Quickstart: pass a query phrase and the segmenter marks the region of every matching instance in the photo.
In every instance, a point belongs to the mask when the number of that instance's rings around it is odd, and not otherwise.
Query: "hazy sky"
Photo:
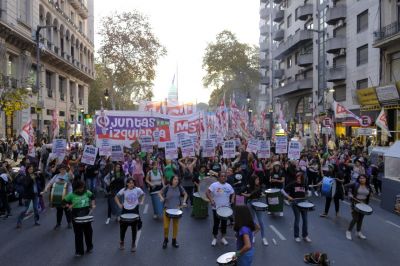
[[[98,32],[99,21],[101,17],[109,14],[114,11],[127,11],[135,9],[148,16],[155,34],[166,48],[168,53],[166,57],[162,58],[157,68],[157,74],[154,84],[154,100],[165,99],[178,65],[179,101],[208,102],[211,90],[205,89],[202,84],[202,78],[205,73],[202,69],[202,60],[207,44],[215,40],[215,35],[225,29],[229,30],[236,34],[239,40],[251,44],[258,44],[259,36],[259,0],[111,0],[95,0],[95,33]],[[98,48],[100,36],[96,35],[95,44]]]

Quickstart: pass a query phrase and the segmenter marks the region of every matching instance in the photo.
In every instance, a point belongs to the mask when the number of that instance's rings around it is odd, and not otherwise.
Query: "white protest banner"
[[[236,144],[235,140],[228,140],[223,142],[223,158],[235,158],[236,150]]]
[[[177,145],[176,142],[172,141],[170,142],[165,142],[165,158],[169,160],[177,159],[178,157]]]
[[[205,139],[203,142],[203,146],[202,157],[205,158],[210,157],[214,157],[215,155],[215,140],[213,139]]]
[[[278,154],[282,154],[287,153],[287,146],[288,142],[287,141],[287,137],[285,136],[277,136],[276,138],[276,142],[275,153]]]
[[[83,154],[81,159],[81,163],[87,164],[89,165],[93,165],[95,164],[96,156],[97,156],[98,148],[95,147],[91,145],[86,145],[84,149]]]
[[[191,157],[195,156],[194,143],[193,145],[192,139],[185,139],[181,140],[181,146],[182,156],[185,157]]]
[[[268,158],[270,158],[270,142],[269,140],[265,141],[266,140],[260,140],[259,143],[259,148],[257,152],[257,155],[259,159]]]
[[[101,139],[97,144],[97,145],[99,149],[99,155],[102,156],[111,156],[111,143],[109,139]]]
[[[218,135],[216,139],[216,143],[217,145],[222,144],[224,140],[222,135]]]
[[[301,147],[300,142],[296,141],[290,141],[289,143],[288,154],[288,158],[293,160],[297,160],[301,158],[300,157]]]
[[[55,139],[53,140],[52,149],[52,153],[56,155],[65,155],[67,146],[67,143],[65,139]]]
[[[153,130],[153,140],[155,145],[158,145],[160,141],[160,132],[159,130],[155,130],[154,132]]]
[[[257,151],[259,147],[259,141],[256,139],[251,139],[250,141],[249,139],[247,146],[246,151],[252,153],[257,153]]]
[[[209,139],[213,139],[216,140],[218,136],[218,134],[216,133],[210,133],[209,135]]]
[[[183,139],[187,139],[187,134],[184,132],[180,132],[182,133],[177,133],[176,136],[176,140],[178,144],[178,147],[181,147],[181,142]]]
[[[152,152],[153,150],[153,143],[152,136],[142,136],[140,137],[141,151],[144,152]]]
[[[193,144],[196,144],[198,141],[198,136],[196,135],[189,135],[189,137],[192,141]]]
[[[241,140],[237,138],[234,139],[236,147],[239,147],[241,144]]]
[[[113,162],[124,161],[124,156],[123,149],[121,145],[115,145],[111,146],[111,158]]]

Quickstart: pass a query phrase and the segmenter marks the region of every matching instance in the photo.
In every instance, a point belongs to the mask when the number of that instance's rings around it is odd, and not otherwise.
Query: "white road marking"
[[[286,238],[272,225],[270,225],[270,227],[281,240],[286,240]]]
[[[141,230],[137,232],[137,235],[135,243],[136,247],[138,247],[138,245],[140,238],[141,234]]]
[[[272,240],[275,246],[276,244],[277,246],[277,241],[273,238]]]
[[[143,214],[147,214],[149,206],[149,204],[145,204],[144,211],[143,209]]]
[[[387,223],[396,227],[400,229],[400,225],[398,225],[388,220],[386,220],[386,224]]]

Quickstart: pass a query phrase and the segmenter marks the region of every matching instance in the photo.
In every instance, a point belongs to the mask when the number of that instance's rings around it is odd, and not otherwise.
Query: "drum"
[[[183,212],[181,210],[177,209],[166,209],[165,212],[166,212],[166,216],[170,218],[178,218],[178,219],[182,217]]]
[[[206,193],[208,189],[212,183],[217,182],[217,179],[213,177],[207,177],[209,178],[205,178],[200,181],[199,186],[198,192],[200,196],[204,200],[208,202],[209,200],[206,195]]]
[[[336,191],[336,183],[334,179],[329,177],[324,176],[322,181],[321,192],[322,195],[328,197],[332,197],[335,195]]]
[[[68,183],[64,182],[57,182],[52,185],[51,192],[49,198],[49,202],[51,203],[51,207],[62,207],[62,201],[66,195],[67,193]]]
[[[77,223],[81,224],[93,222],[94,218],[93,216],[80,216],[82,217],[78,217],[74,218],[74,222]]]
[[[260,201],[252,201],[251,204],[252,208],[256,211],[267,211],[268,207],[269,206],[265,203]]]
[[[298,202],[296,205],[302,210],[313,211],[315,209],[315,205],[313,203],[306,201],[301,201],[303,202]]]
[[[268,207],[268,211],[271,212],[283,212],[283,197],[280,189],[274,188],[269,189],[265,190]]]
[[[125,213],[120,216],[120,221],[124,223],[132,223],[138,220],[139,220],[139,215],[134,213]]]
[[[223,207],[218,207],[216,210],[217,215],[220,219],[224,220],[228,220],[233,214],[233,209],[227,206],[221,206]]]
[[[208,202],[204,200],[201,198],[199,193],[197,192],[196,191],[193,195],[193,206],[192,213],[191,215],[196,218],[206,218],[208,215]]]
[[[220,265],[229,266],[233,266],[237,265],[236,262],[236,260],[233,260],[233,256],[234,257],[236,253],[234,252],[229,252],[222,255],[217,258],[217,264]]]
[[[163,212],[163,205],[158,194],[160,192],[158,191],[156,192],[154,192],[150,193],[151,197],[151,199],[153,207],[154,215],[161,216],[162,216]]]
[[[354,207],[356,211],[362,214],[367,215],[371,215],[373,212],[373,208],[368,205],[364,203],[359,203],[355,204],[355,207]]]

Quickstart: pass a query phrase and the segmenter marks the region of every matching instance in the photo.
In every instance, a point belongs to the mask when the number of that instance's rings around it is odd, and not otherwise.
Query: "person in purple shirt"
[[[254,223],[251,213],[249,209],[246,205],[241,206],[236,206],[235,211],[235,216],[234,221],[235,219],[234,231],[236,232],[236,236],[237,242],[236,241],[237,249],[234,259],[237,261],[237,266],[251,266],[253,260],[254,254],[253,238],[253,234],[259,230],[259,226]]]

